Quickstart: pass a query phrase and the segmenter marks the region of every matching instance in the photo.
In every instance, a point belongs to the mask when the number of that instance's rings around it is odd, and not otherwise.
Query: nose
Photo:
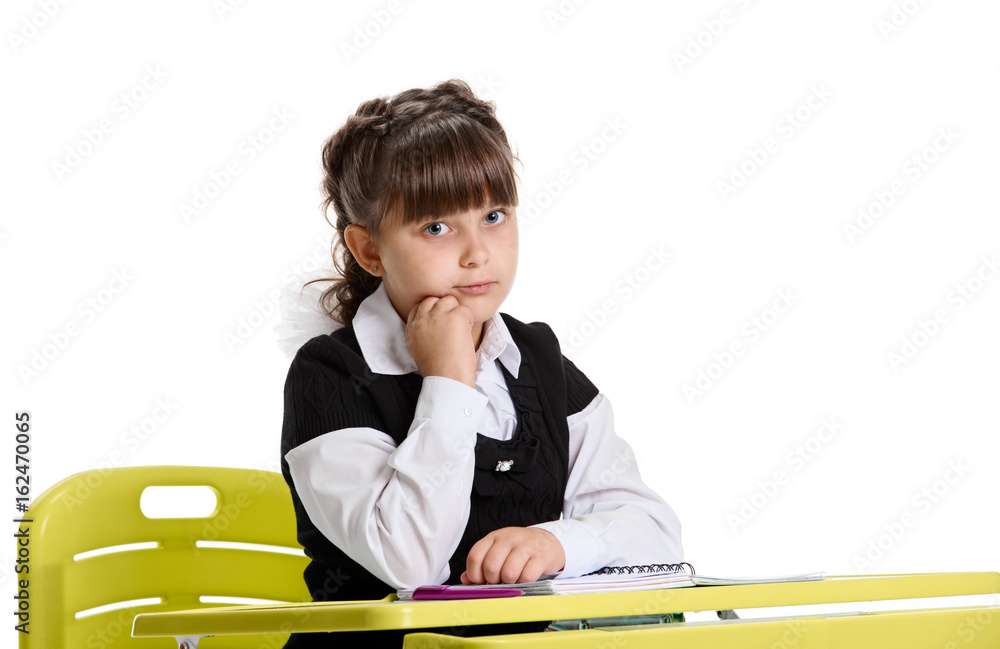
[[[470,231],[466,235],[460,260],[460,264],[464,267],[480,267],[489,261],[489,251],[482,232],[478,231]]]

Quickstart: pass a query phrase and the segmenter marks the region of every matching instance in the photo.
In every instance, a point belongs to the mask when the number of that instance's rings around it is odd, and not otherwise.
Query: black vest
[[[503,442],[481,434],[477,436],[470,516],[461,540],[449,563],[451,574],[447,583],[459,583],[470,547],[489,532],[506,526],[526,526],[560,518],[568,474],[568,416],[584,409],[599,391],[560,351],[555,335],[545,323],[526,324],[500,313],[523,358],[516,379],[500,364],[518,419],[512,439]],[[298,526],[298,540],[312,560],[303,574],[314,601],[381,599],[396,589],[380,580],[331,543],[310,521],[297,494],[284,457],[289,450],[326,432],[353,426],[369,426],[387,433],[399,445],[410,429],[423,379],[419,374],[385,375],[372,373],[364,359],[351,325],[310,340],[300,349],[292,363],[285,386],[285,407],[281,453],[282,472],[291,490]],[[334,640],[348,641],[348,634],[294,634],[286,647],[328,646]],[[438,632],[460,635],[538,630],[538,623],[514,626],[438,629]],[[401,646],[401,633],[386,634],[386,646]],[[375,636],[369,632],[355,639],[374,647]]]

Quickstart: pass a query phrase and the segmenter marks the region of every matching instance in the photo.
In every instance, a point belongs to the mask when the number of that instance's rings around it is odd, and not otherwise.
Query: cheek
[[[424,291],[434,288],[443,276],[447,276],[452,263],[449,255],[440,250],[430,251],[421,251],[414,250],[415,254],[408,258],[404,274],[404,281],[415,289]]]
[[[508,258],[516,263],[518,258],[519,248],[519,242],[516,230],[508,242]]]

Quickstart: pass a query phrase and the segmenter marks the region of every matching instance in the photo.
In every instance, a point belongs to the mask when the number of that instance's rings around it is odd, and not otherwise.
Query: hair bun
[[[355,122],[357,128],[362,132],[367,132],[377,137],[387,134],[392,114],[392,106],[387,98],[381,97],[361,103],[352,121]]]
[[[362,102],[357,110],[356,115],[361,117],[368,116],[388,117],[391,112],[391,105],[387,98],[383,97],[379,97],[374,99]]]

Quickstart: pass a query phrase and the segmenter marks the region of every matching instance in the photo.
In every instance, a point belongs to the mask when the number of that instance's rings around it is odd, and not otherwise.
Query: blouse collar
[[[417,371],[418,367],[409,350],[405,337],[405,323],[395,310],[386,292],[384,283],[380,283],[379,288],[362,301],[352,322],[356,337],[366,361],[373,372],[381,374],[404,374]],[[477,363],[480,368],[487,363],[499,359],[513,377],[517,378],[521,359],[521,355],[499,311],[484,323],[485,332],[477,354]]]

